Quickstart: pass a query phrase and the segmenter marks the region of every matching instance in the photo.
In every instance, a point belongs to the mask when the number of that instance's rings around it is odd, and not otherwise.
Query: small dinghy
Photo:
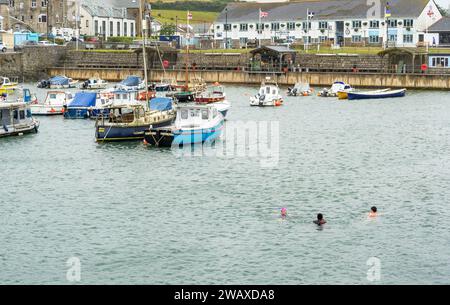
[[[398,90],[379,91],[357,92],[352,92],[348,93],[348,99],[351,100],[372,99],[378,99],[391,98],[404,97],[406,94],[407,89],[400,89]]]

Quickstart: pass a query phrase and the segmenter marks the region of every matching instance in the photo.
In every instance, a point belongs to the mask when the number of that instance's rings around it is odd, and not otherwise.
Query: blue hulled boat
[[[175,117],[175,112],[172,105],[172,99],[166,98],[158,98],[150,101],[150,107],[140,104],[114,105],[107,108],[107,114],[99,117],[96,122],[96,142],[141,140],[144,139],[144,133],[152,127],[161,127],[170,125],[173,121]]]
[[[97,98],[97,94],[89,92],[78,92],[70,103],[66,107],[64,114],[64,118],[69,119],[86,119],[93,115],[97,115],[102,110],[96,108]]]
[[[372,99],[378,99],[391,98],[404,97],[406,94],[407,89],[401,89],[397,90],[390,90],[386,91],[380,90],[376,91],[360,92],[349,92],[348,95],[348,99],[351,100]]]
[[[145,142],[152,145],[160,147],[181,147],[186,145],[199,144],[207,142],[212,143],[221,136],[224,125],[224,118],[214,105],[198,105],[196,106],[182,106],[178,107],[176,120],[173,126],[161,128],[152,128],[147,132],[145,134]]]

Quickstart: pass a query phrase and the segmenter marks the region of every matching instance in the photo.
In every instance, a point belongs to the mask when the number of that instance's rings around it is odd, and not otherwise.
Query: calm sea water
[[[94,140],[94,121],[65,121],[61,117],[41,118],[40,134],[0,140],[0,282],[8,284],[66,284],[67,261],[71,256],[81,259],[81,284],[363,284],[450,283],[450,277],[450,101],[448,92],[410,92],[407,98],[390,100],[347,102],[317,98],[288,98],[284,106],[277,109],[261,109],[248,107],[248,95],[256,92],[257,88],[227,86],[227,93],[233,105],[229,121],[280,121],[280,153],[278,166],[262,168],[257,158],[222,158],[213,156],[181,158],[169,150],[145,147],[142,143],[96,144]],[[373,257],[380,259],[381,279],[378,283],[369,281],[367,261]],[[311,222],[320,211],[329,222],[323,230],[318,230]],[[375,204],[383,215],[377,220],[367,221],[367,211]],[[287,207],[289,216],[284,222],[279,218],[280,207]]]

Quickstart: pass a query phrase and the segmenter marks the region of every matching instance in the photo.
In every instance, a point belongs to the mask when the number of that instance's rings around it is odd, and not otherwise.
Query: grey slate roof
[[[10,5],[9,4],[9,0],[0,0],[0,4]]]
[[[226,9],[221,13],[216,22],[224,23],[226,19],[226,14],[229,23],[247,22],[258,22],[259,18],[259,9],[269,13],[268,17],[262,19],[262,22],[306,20],[307,10],[311,11],[315,13],[314,20],[352,19],[367,19],[369,7],[366,0],[326,0],[322,1],[316,0],[299,0],[299,2],[275,3],[255,3],[235,2],[227,5]],[[386,1],[390,3],[393,18],[418,17],[429,1],[427,0],[389,0],[391,1],[382,0],[381,11],[382,9],[381,17],[384,17],[384,9]]]
[[[443,17],[442,19],[437,22],[429,28],[429,32],[450,32],[450,17]]]
[[[128,1],[110,0],[82,0],[82,5],[85,10],[92,16],[103,17],[126,18],[128,17],[126,10],[127,6],[127,2],[132,2],[132,0]],[[120,5],[116,2],[121,2],[121,5]]]

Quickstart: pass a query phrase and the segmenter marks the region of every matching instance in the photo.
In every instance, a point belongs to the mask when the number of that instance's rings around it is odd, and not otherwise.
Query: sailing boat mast
[[[190,34],[189,30],[190,26],[190,19],[192,15],[191,14],[189,10],[187,13],[187,25],[186,32],[187,30],[186,41],[186,51],[187,49],[186,58],[186,73],[185,78],[186,76],[186,83],[185,85],[186,89],[184,90],[189,91],[189,44]]]
[[[145,15],[146,8],[145,10],[145,8],[146,0],[140,0],[139,10],[140,14],[141,24],[141,33],[143,40],[143,55],[144,73],[145,91],[146,101],[148,104],[148,68],[147,64],[146,45],[146,37],[147,21]]]

